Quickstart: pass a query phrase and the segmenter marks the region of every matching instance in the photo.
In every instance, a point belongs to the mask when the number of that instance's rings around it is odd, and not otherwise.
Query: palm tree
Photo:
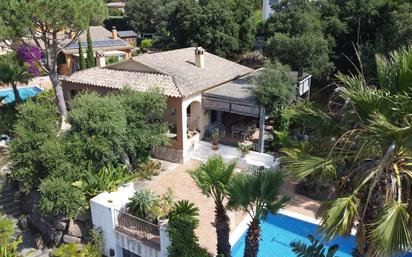
[[[311,235],[307,236],[310,242],[310,246],[300,241],[294,241],[290,243],[291,248],[292,246],[292,250],[296,255],[298,257],[334,257],[339,248],[339,244],[338,246],[337,244],[330,246],[327,250],[324,245],[317,240]]]
[[[12,86],[15,97],[15,103],[21,103],[21,98],[18,91],[17,86],[18,83],[23,83],[27,84],[31,76],[28,70],[27,65],[20,61],[16,53],[15,52],[11,52],[4,55],[0,56],[0,84],[7,84]]]
[[[379,86],[368,85],[362,74],[349,76],[340,74],[337,76],[340,85],[332,97],[328,114],[316,108],[296,108],[294,118],[301,121],[308,127],[318,130],[317,125],[335,129],[322,129],[322,133],[317,133],[317,141],[311,142],[312,146],[294,156],[290,150],[285,166],[289,173],[299,179],[307,179],[317,182],[321,180],[333,183],[336,192],[323,215],[322,230],[329,239],[339,235],[348,235],[357,223],[357,248],[355,254],[359,256],[392,256],[405,253],[412,248],[411,234],[412,218],[412,196],[410,188],[412,181],[412,118],[410,114],[412,109],[412,48],[395,51],[388,57],[377,56],[377,70]]]
[[[288,200],[287,197],[280,195],[280,188],[283,183],[283,175],[275,170],[261,170],[252,172],[237,174],[232,178],[228,187],[228,197],[229,195],[228,207],[231,209],[244,211],[248,213],[251,219],[246,236],[244,257],[256,257],[258,253],[261,230],[260,225],[260,218],[266,219],[268,214],[275,214],[285,205]]]
[[[229,242],[230,228],[230,219],[227,214],[224,202],[227,196],[226,191],[230,180],[236,168],[237,162],[225,163],[222,157],[212,157],[207,162],[202,164],[199,168],[191,173],[192,178],[194,179],[197,185],[206,196],[212,197],[215,203],[215,224],[217,236],[217,252],[218,256],[222,255],[226,257],[231,257],[231,247]]]

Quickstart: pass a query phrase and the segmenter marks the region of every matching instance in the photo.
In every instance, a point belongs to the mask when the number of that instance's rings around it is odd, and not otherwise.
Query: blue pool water
[[[303,242],[310,243],[306,236],[310,234],[319,239],[317,231],[318,226],[317,225],[300,220],[281,214],[269,215],[266,221],[261,221],[262,235],[262,240],[260,241],[258,257],[297,257],[292,251],[289,245],[291,241],[299,240]],[[325,244],[326,246],[330,246],[334,244],[339,244],[339,251],[335,254],[340,257],[351,257],[352,250],[355,246],[355,240],[353,236],[345,238],[337,238],[330,242]],[[233,257],[243,257],[245,238],[245,233],[232,248]]]
[[[260,241],[258,257],[296,257],[289,246],[290,242],[297,240],[308,243],[307,235],[310,234],[316,237],[317,240],[321,238],[317,232],[318,226],[314,224],[297,219],[281,214],[276,215],[268,215],[267,220],[261,222],[262,240]],[[334,244],[339,244],[339,249],[335,255],[341,257],[352,257],[351,253],[355,245],[355,239],[352,235],[348,237],[340,237],[336,238],[330,242],[324,243],[325,246],[330,246]],[[245,232],[232,248],[232,253],[233,257],[243,257],[245,245]],[[412,253],[409,253],[403,257],[412,257]]]
[[[20,94],[21,99],[24,100],[29,99],[27,98],[32,97],[43,91],[42,89],[36,86],[27,86],[29,87],[24,87],[18,88],[18,90]],[[6,89],[0,90],[0,99],[4,99],[7,103],[11,103],[15,101],[15,97],[12,88],[8,88]]]

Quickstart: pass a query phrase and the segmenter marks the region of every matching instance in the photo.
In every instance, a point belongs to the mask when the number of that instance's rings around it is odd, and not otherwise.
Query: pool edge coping
[[[43,91],[46,89],[44,88],[39,85],[28,85],[26,86],[19,86],[16,88],[26,88],[35,87],[41,90],[42,91]],[[12,89],[12,87],[8,87],[6,88],[0,88],[0,92],[3,91],[7,90]]]

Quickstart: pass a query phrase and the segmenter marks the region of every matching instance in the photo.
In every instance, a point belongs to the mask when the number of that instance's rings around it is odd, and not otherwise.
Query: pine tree
[[[83,49],[82,46],[80,39],[78,42],[79,47],[78,51],[79,49],[79,62],[80,70],[82,70],[86,69],[86,65],[83,53]]]
[[[87,33],[87,58],[86,62],[87,68],[91,68],[95,67],[95,60],[93,50],[92,41],[90,33],[90,31],[88,28]]]

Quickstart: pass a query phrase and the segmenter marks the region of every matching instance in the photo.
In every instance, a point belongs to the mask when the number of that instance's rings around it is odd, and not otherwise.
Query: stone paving
[[[177,200],[181,200],[183,199],[191,201],[200,209],[200,222],[199,227],[196,232],[199,237],[200,245],[204,248],[208,250],[211,254],[215,254],[216,244],[216,236],[215,229],[213,225],[214,219],[214,204],[212,199],[204,196],[188,173],[188,171],[196,169],[200,165],[201,161],[191,160],[183,165],[177,165],[169,169],[145,184],[149,188],[159,194],[165,193],[169,187],[172,189]],[[295,184],[287,182],[283,188],[283,193],[291,197],[291,200],[285,209],[310,217],[315,218],[320,205],[318,202],[303,196],[297,195],[293,193]],[[230,213],[231,221],[232,232],[236,226],[247,216],[242,213]]]

